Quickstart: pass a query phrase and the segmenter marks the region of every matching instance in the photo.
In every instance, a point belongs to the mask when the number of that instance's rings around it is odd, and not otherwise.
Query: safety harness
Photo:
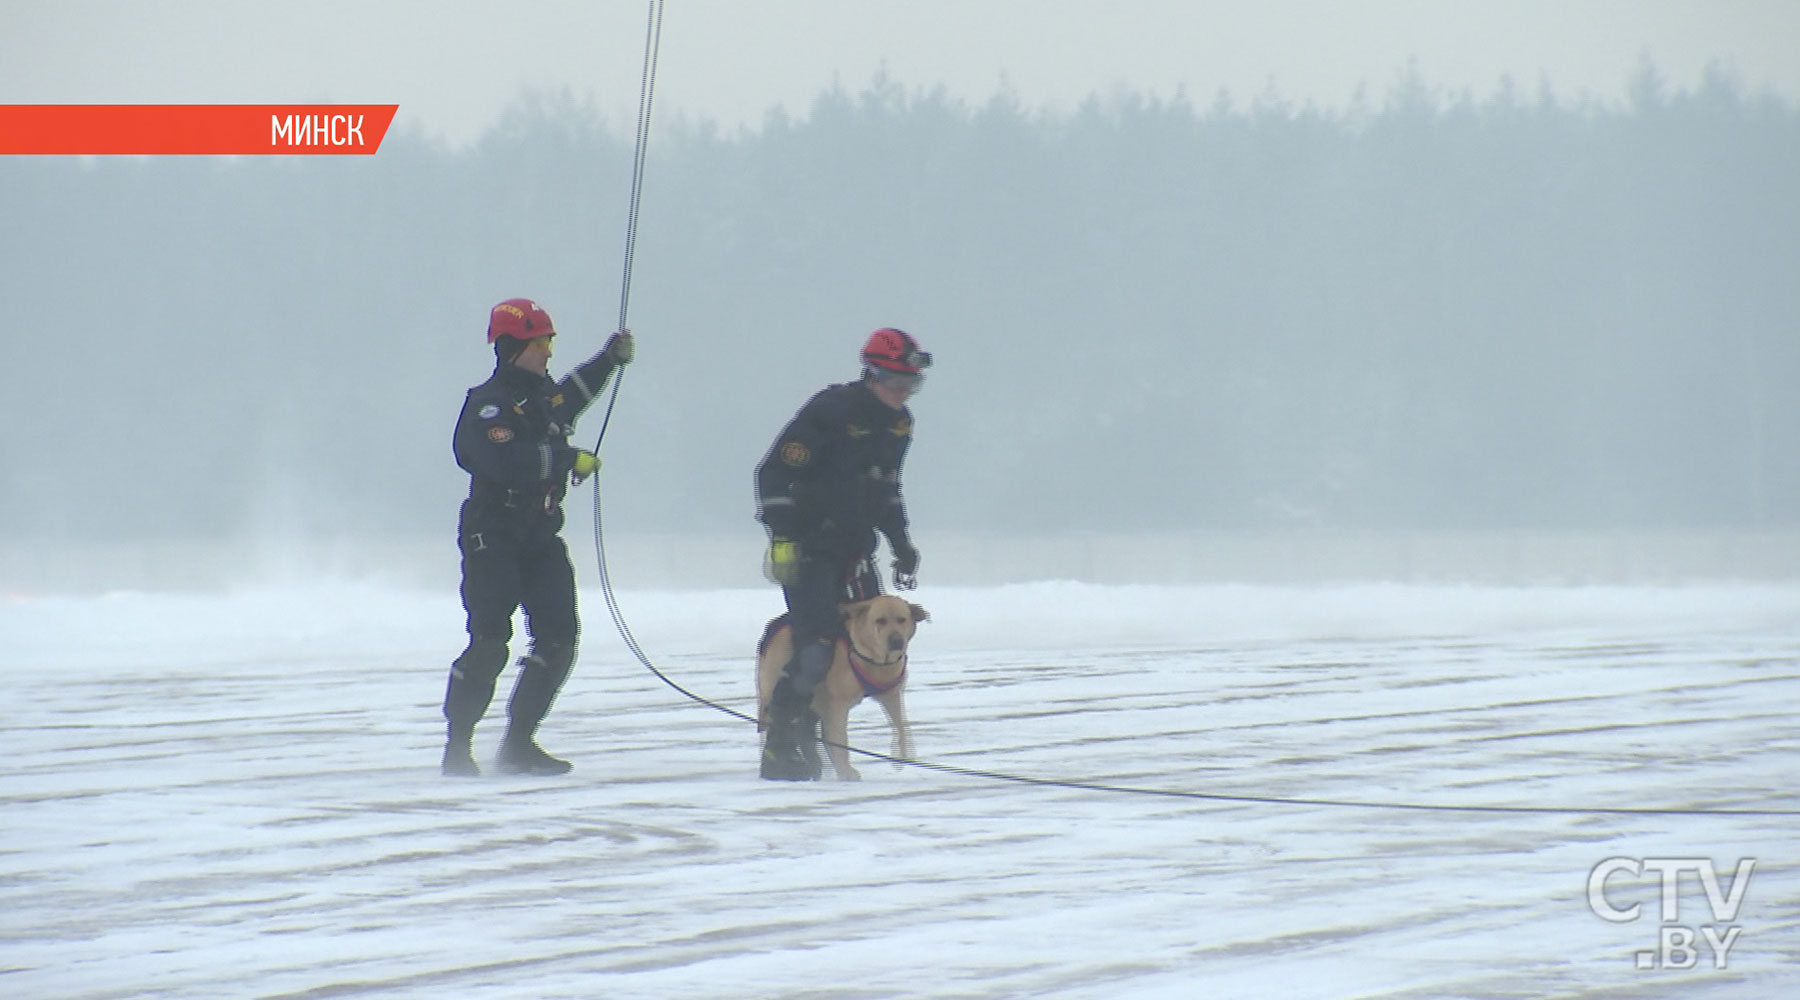
[[[901,685],[905,679],[906,673],[907,657],[903,652],[896,661],[877,661],[856,649],[851,641],[846,637],[840,637],[837,642],[845,648],[847,662],[863,689],[865,696],[878,696],[894,689]],[[898,662],[901,668],[899,672],[892,681],[882,684],[872,679],[859,664],[859,660],[865,665],[871,667],[889,667]]]

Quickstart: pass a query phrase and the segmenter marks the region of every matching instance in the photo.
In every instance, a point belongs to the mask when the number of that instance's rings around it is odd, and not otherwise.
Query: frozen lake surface
[[[0,603],[8,709],[0,784],[0,995],[27,1000],[126,998],[1063,997],[1800,997],[1800,588],[1101,587],[1050,583],[917,592],[935,619],[919,629],[908,699],[920,758],[965,768],[1142,791],[1018,783],[865,761],[862,784],[759,782],[752,727],[680,696],[636,663],[615,634],[599,592],[585,592],[582,660],[541,735],[577,769],[562,779],[439,777],[443,674],[463,642],[455,595],[336,584],[216,595],[15,596]],[[771,591],[622,593],[631,629],[658,666],[695,693],[753,713],[750,648],[780,599]],[[1601,920],[1588,890],[1592,869],[1610,859],[1712,859],[1727,878],[1743,858],[1758,861],[1734,916],[1716,920],[1697,877],[1679,876],[1676,919],[1663,922],[1658,875],[1624,870],[1602,884],[1604,907],[1642,906],[1635,921]],[[1693,931],[1692,968],[1638,968],[1669,928]],[[1206,795],[1546,810],[1493,812],[1242,801]],[[866,702],[851,716],[854,743],[887,749],[880,710]],[[510,671],[476,745],[484,760],[498,739]],[[1700,933],[1740,928],[1722,969]],[[1595,809],[1750,811],[1746,814],[1582,812]]]

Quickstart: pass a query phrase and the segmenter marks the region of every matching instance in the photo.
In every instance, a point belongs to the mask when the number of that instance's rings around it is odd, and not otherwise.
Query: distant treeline
[[[878,80],[862,91],[825,93],[806,114],[734,133],[675,119],[653,123],[628,319],[641,339],[603,448],[608,530],[751,532],[751,470],[780,425],[813,389],[857,375],[856,347],[875,326],[905,326],[939,359],[920,397],[907,488],[917,521],[965,530],[1496,527],[1623,529],[1796,525],[1800,508],[1800,110],[1713,76],[1694,90],[1670,91],[1647,66],[1622,107],[1575,104],[1508,91],[1484,100],[1445,101],[1416,78],[1354,113],[1111,97],[1067,114],[1039,113],[1003,96],[978,107]],[[529,96],[475,145],[450,149],[397,125],[377,157],[0,160],[10,417],[0,450],[0,533],[16,536],[225,536],[273,529],[355,535],[451,531],[464,483],[448,447],[462,393],[492,367],[483,332],[488,306],[514,294],[537,297],[561,328],[555,372],[597,348],[617,320],[633,132],[570,100]],[[576,435],[591,446],[599,407]]]

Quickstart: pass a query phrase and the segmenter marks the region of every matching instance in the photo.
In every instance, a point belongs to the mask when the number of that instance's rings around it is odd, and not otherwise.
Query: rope
[[[631,285],[656,71],[659,58],[663,0],[650,0],[648,13],[635,146],[617,330],[627,330]],[[605,553],[600,485],[600,474],[594,474],[593,535],[602,590],[615,626],[627,647],[641,664],[665,684],[694,701],[753,723],[754,718],[700,696],[682,687],[664,674],[649,660],[633,636],[616,599]],[[616,404],[625,369],[619,366],[615,372],[601,428],[593,451],[598,454]]]
[[[1800,809],[1675,808],[1518,806],[1472,804],[1468,805],[1250,795],[1128,786],[1097,782],[1027,776],[896,757],[821,739],[822,743],[875,759],[954,775],[1038,786],[1122,794],[1246,804],[1335,807],[1436,812],[1462,812],[1551,815],[1696,816],[1783,817],[1800,816]]]
[[[1020,784],[1107,793],[1247,804],[1503,814],[1659,816],[1732,816],[1765,817],[1800,816],[1800,809],[1712,809],[1466,805],[1247,795],[1138,787],[1088,781],[1035,777],[897,757],[825,740],[821,742],[867,758],[958,776]],[[627,330],[629,299],[655,76],[660,44],[663,0],[650,0],[617,329]],[[615,627],[632,655],[657,679],[687,699],[754,725],[756,718],[687,690],[656,667],[635,639],[617,601],[606,559],[599,473],[594,474],[593,534],[602,590]],[[622,367],[617,369],[594,451],[598,453],[615,406],[624,372]]]
[[[599,486],[596,480],[595,492],[593,533],[599,568],[601,588],[615,626],[626,646],[640,663],[663,683],[690,700],[754,725],[757,720],[751,716],[701,696],[683,687],[665,674],[649,659],[633,636],[618,603],[611,579],[605,552]]]
[[[860,756],[899,765],[964,777],[1020,784],[1095,792],[1230,803],[1441,812],[1550,815],[1686,816],[1800,817],[1800,809],[1676,808],[1519,806],[1401,802],[1218,793],[1121,785],[1103,782],[1030,776],[899,757],[821,739],[822,743]],[[602,590],[614,622],[628,649],[654,677],[687,699],[753,725],[757,720],[752,716],[699,695],[681,686],[652,663],[634,638],[619,607],[605,559],[599,491],[596,483],[594,536],[598,554]]]
[[[663,0],[650,0],[640,90],[640,98],[627,222],[617,330],[627,331],[630,295],[649,132],[656,70],[659,57]],[[598,454],[611,420],[625,373],[625,367],[618,367],[613,376],[611,390],[593,451]],[[598,476],[595,480],[595,505],[598,512]]]
[[[663,0],[650,0],[644,58],[641,80],[639,110],[620,299],[618,330],[626,329],[637,230],[656,68],[659,55]]]

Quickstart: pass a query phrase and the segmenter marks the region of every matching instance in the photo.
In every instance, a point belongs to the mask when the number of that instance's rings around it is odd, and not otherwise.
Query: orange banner
[[[308,105],[0,105],[0,154],[88,155],[371,155],[377,152],[399,105],[312,104]]]

